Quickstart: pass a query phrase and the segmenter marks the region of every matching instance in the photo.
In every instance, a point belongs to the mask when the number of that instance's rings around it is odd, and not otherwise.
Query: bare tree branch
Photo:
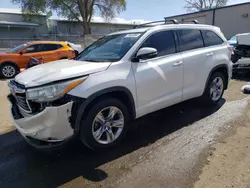
[[[91,20],[93,15],[93,9],[95,2],[95,0],[92,0],[89,4],[89,8],[88,9],[90,10],[89,15],[88,22],[90,23]]]
[[[72,11],[71,6],[67,5],[63,0],[62,3],[69,11],[74,17],[77,21],[81,22],[81,19],[80,21],[79,16]]]
[[[185,8],[189,11],[198,11],[207,10],[209,9],[221,7],[226,5],[228,1],[229,0],[185,0],[186,4]]]

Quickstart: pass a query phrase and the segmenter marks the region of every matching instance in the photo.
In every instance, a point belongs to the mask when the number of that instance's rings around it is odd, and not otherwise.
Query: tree
[[[221,7],[226,5],[228,1],[229,0],[185,0],[186,4],[185,8],[189,11],[198,11],[207,10],[209,9]]]
[[[90,30],[90,24],[92,17],[95,13],[99,13],[103,17],[106,19],[111,19],[117,14],[126,9],[126,0],[12,0],[13,3],[20,4],[23,12],[31,14],[37,14],[44,13],[49,14],[53,11],[57,12],[58,16],[61,16],[69,20],[73,20],[77,21],[81,23],[84,29],[84,35],[89,34]]]

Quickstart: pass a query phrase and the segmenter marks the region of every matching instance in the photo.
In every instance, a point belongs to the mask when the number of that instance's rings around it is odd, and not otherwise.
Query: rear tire
[[[214,72],[216,73],[213,73],[209,79],[209,80],[203,95],[201,98],[203,102],[207,105],[214,105],[218,104],[218,103],[222,97],[223,96],[226,84],[226,82],[225,78],[223,74],[219,72]]]
[[[0,68],[0,76],[6,78],[12,78],[18,74],[18,70],[17,66],[13,65],[15,64],[9,63],[5,63],[1,65]]]
[[[125,136],[128,129],[128,125],[130,121],[130,116],[127,108],[122,102],[115,98],[109,97],[111,98],[101,98],[97,100],[95,104],[88,108],[89,109],[82,120],[80,130],[80,138],[83,143],[84,144],[93,150],[98,151],[110,148],[115,146],[119,144]]]

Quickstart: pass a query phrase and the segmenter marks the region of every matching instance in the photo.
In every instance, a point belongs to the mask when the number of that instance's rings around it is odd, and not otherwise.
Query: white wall
[[[49,21],[50,28],[52,33],[55,33],[67,35],[83,35],[83,28],[81,24],[77,22],[66,21],[62,21],[50,20]],[[105,35],[113,32],[122,30],[131,29],[133,28],[133,25],[117,24],[96,23],[95,23],[91,23],[90,26],[92,35]]]
[[[229,39],[236,34],[241,33],[250,32],[250,4],[241,4],[243,5],[231,6],[223,8],[215,9],[215,14],[214,25],[220,27],[225,36]],[[198,12],[198,13],[182,15],[178,16],[169,17],[168,19],[176,19],[181,22],[183,20],[191,20],[195,19],[199,21],[199,23],[213,25],[213,14],[214,10],[209,10],[211,11]]]
[[[234,35],[238,33],[241,33],[250,32],[250,4],[246,4],[246,5],[237,6],[221,9],[216,10],[215,15],[215,25],[220,27],[225,36],[229,39],[230,38]],[[244,17],[244,15],[248,14],[248,17]]]
[[[39,16],[33,15],[29,17],[25,16],[21,14],[4,13],[0,13],[0,21],[15,22],[25,22],[39,24],[39,26],[35,28],[34,27],[36,35],[40,35],[46,33],[48,33],[48,29],[47,25],[46,16]],[[22,27],[24,28],[20,28],[15,27],[11,28],[11,33],[9,33],[9,34],[5,32],[6,28],[1,26],[0,29],[0,33],[2,29],[2,35],[0,36],[1,38],[10,36],[19,37],[25,37],[30,38],[34,36],[34,32],[29,32],[32,30],[29,28]],[[25,29],[25,34],[24,32]]]
[[[179,21],[181,24],[184,20],[185,21],[197,20],[199,23],[204,24],[208,24],[212,25],[213,19],[213,11],[205,11],[207,12],[202,12],[194,14],[189,14],[181,16],[175,16],[167,18],[169,19],[175,19]]]

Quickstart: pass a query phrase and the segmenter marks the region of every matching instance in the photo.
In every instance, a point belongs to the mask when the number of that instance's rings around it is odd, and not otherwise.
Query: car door
[[[33,44],[26,46],[23,50],[22,48],[21,54],[19,56],[19,64],[20,68],[24,68],[26,67],[28,62],[30,61],[30,57],[33,57],[37,59],[41,57],[42,57],[41,51],[42,49],[42,45],[40,44]]]
[[[154,111],[161,109],[179,102],[182,100],[182,93],[183,71],[182,57],[178,52],[177,54],[175,36],[173,30],[167,30],[165,31],[161,31],[154,33],[146,39],[140,48],[149,47],[157,49],[158,53],[157,57],[152,59],[142,60],[136,63],[132,63],[132,67],[134,71],[136,83],[137,90],[138,112],[138,117]]]
[[[43,44],[43,58],[45,62],[55,61],[56,60],[60,59],[59,55],[60,53],[58,51],[58,45],[56,44]]]
[[[213,61],[214,53],[213,48],[205,47],[201,30],[197,29],[183,29],[179,30],[175,30],[178,36],[180,47],[181,54],[183,59],[183,66],[184,70],[183,83],[183,100],[185,100],[201,96],[203,93],[207,79],[211,70],[214,66]]]

